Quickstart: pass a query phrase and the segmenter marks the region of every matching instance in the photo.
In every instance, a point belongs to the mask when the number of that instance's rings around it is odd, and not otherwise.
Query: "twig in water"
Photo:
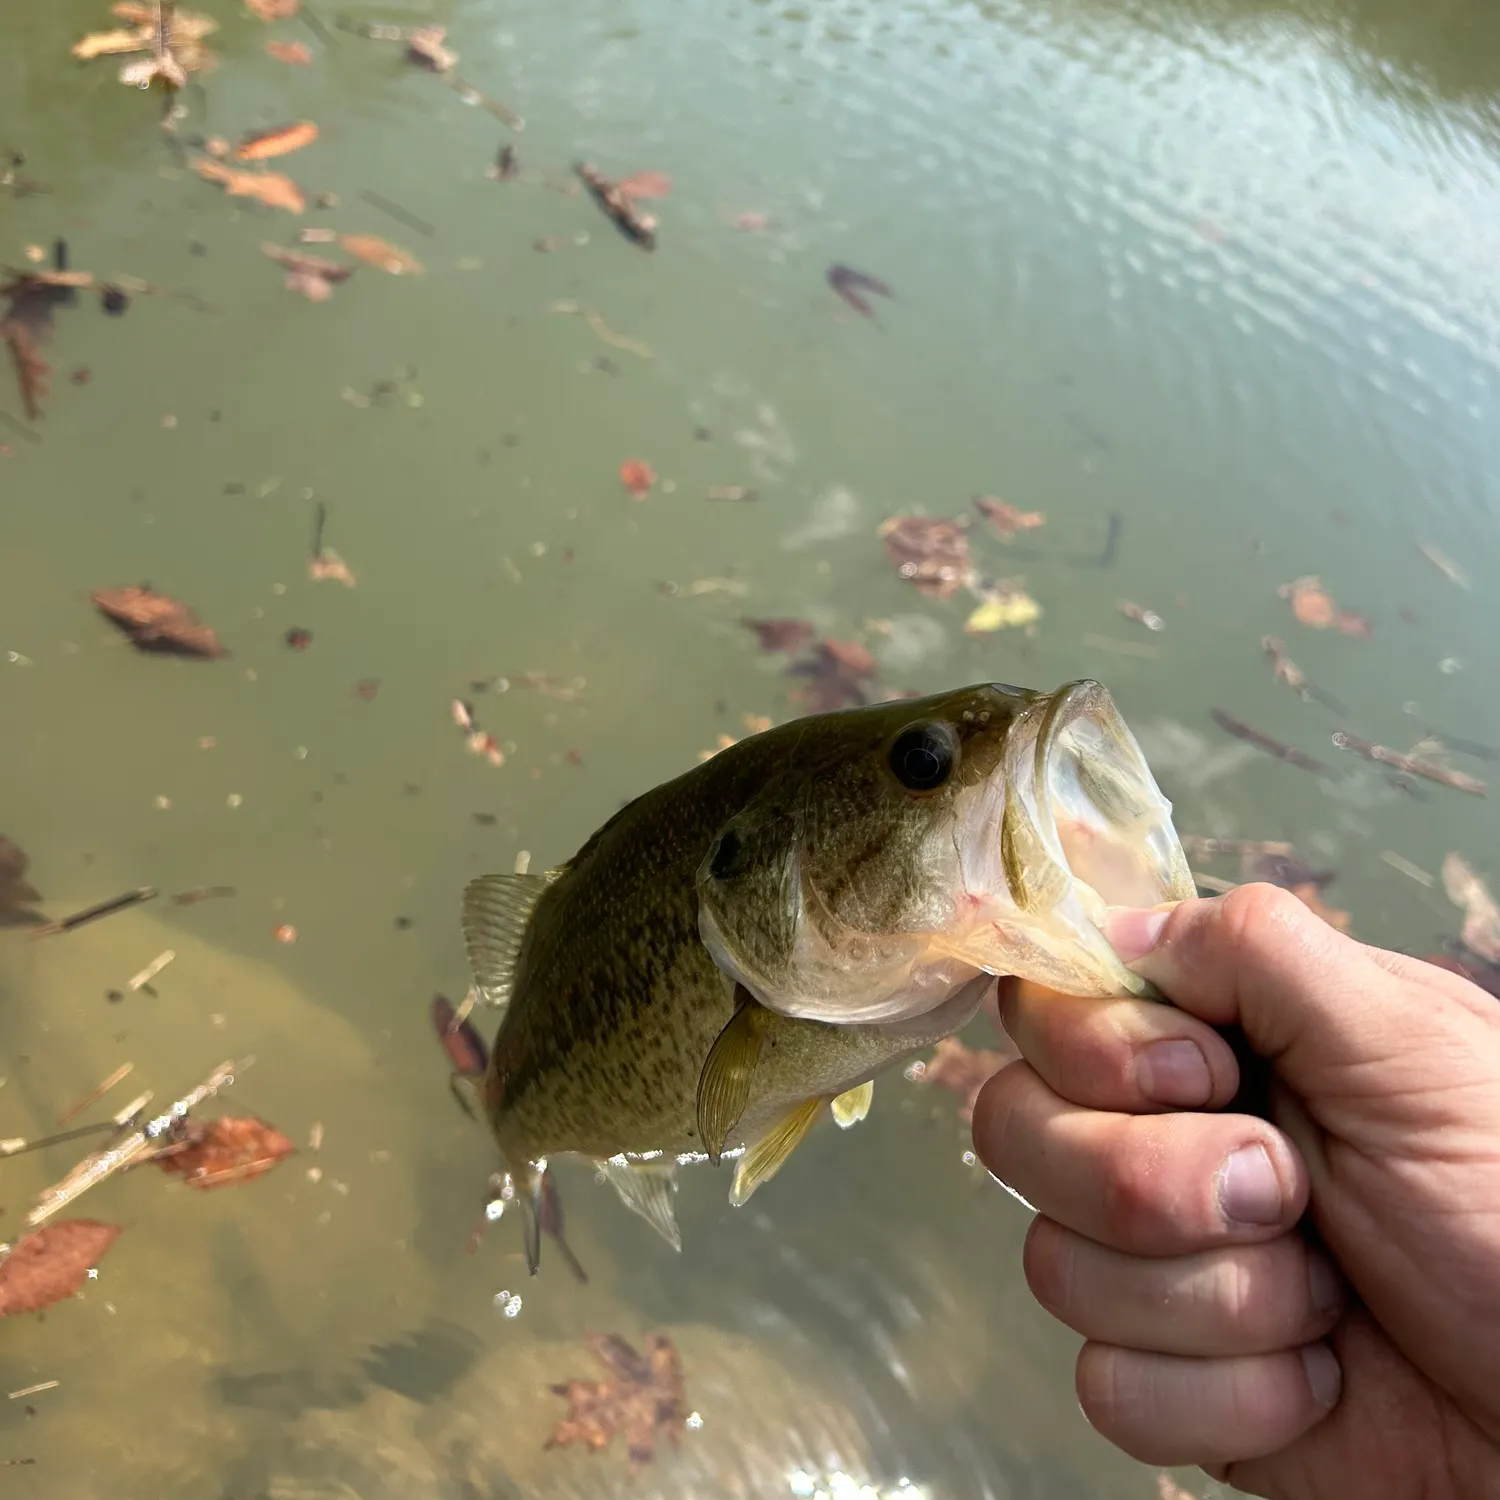
[[[104,1121],[78,1127],[49,1136],[32,1140],[21,1137],[0,1140],[0,1158],[23,1154],[102,1132],[115,1130],[119,1127],[112,1121]]]
[[[133,1062],[125,1062],[97,1086],[59,1117],[59,1124],[66,1125],[103,1096],[132,1072],[134,1066]]]
[[[1228,733],[1255,746],[1275,758],[1320,776],[1334,776],[1332,768],[1301,751],[1285,744],[1231,716],[1222,710],[1215,708],[1211,712],[1216,723]]]
[[[1338,748],[1351,751],[1375,763],[1390,767],[1398,772],[1427,779],[1463,792],[1482,797],[1487,795],[1487,783],[1466,773],[1454,771],[1430,761],[1407,755],[1371,741],[1363,739],[1341,729],[1332,735],[1332,742]]]
[[[85,924],[126,909],[154,898],[159,893],[155,887],[141,887],[58,920],[33,929],[33,936],[38,937],[72,931]]]
[[[416,232],[430,237],[435,234],[435,227],[392,201],[370,190],[363,190],[360,195],[363,200]]]
[[[61,1385],[59,1380],[54,1379],[42,1382],[7,1393],[8,1399],[13,1400],[19,1399],[56,1388]]]
[[[158,955],[139,972],[128,981],[127,986],[131,991],[138,991],[145,987],[150,994],[150,982],[169,964],[175,959],[175,950],[167,949]]]

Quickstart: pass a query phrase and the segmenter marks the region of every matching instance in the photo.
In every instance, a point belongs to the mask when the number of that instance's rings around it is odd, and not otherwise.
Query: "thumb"
[[[1391,1055],[1410,1040],[1411,982],[1390,972],[1361,944],[1330,927],[1289,892],[1270,885],[1252,883],[1215,898],[1190,900],[1152,910],[1122,908],[1112,911],[1105,935],[1121,959],[1139,974],[1155,983],[1175,1005],[1217,1027],[1239,1027],[1253,1052],[1272,1061],[1285,1084],[1312,1099],[1327,1085],[1329,1073]]]

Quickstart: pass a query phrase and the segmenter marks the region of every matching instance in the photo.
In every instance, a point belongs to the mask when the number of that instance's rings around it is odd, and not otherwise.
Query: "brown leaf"
[[[360,234],[344,234],[339,236],[339,243],[346,251],[362,261],[394,275],[420,273],[423,269],[422,264],[407,252],[374,235]]]
[[[98,590],[91,597],[98,608],[123,629],[139,649],[194,657],[215,658],[227,654],[212,629],[198,621],[191,611],[175,600],[146,588],[131,586],[126,588]]]
[[[1041,512],[1023,512],[1016,507],[994,496],[976,496],[973,501],[974,506],[991,524],[997,534],[1008,540],[1018,532],[1037,528],[1044,524],[1045,518]]]
[[[35,421],[40,417],[44,400],[50,392],[51,366],[40,351],[35,333],[24,324],[8,320],[0,326],[15,369],[24,411],[28,420]]]
[[[272,40],[266,43],[265,52],[274,59],[290,65],[307,66],[314,60],[310,51],[303,43]]]
[[[670,1338],[659,1334],[647,1336],[644,1356],[618,1335],[588,1334],[587,1343],[609,1375],[600,1381],[574,1380],[552,1386],[553,1393],[567,1399],[569,1408],[543,1446],[548,1449],[578,1442],[595,1451],[604,1449],[616,1433],[625,1434],[629,1470],[633,1475],[654,1457],[657,1434],[662,1433],[676,1447],[688,1416],[680,1358]]]
[[[195,159],[194,166],[200,176],[223,187],[229,195],[255,198],[268,206],[299,214],[305,212],[305,198],[295,182],[281,174],[270,172],[261,173],[237,170],[209,157]]]
[[[301,0],[246,0],[247,8],[259,19],[266,23],[295,17],[300,9]]]
[[[107,32],[87,34],[76,43],[71,50],[74,57],[83,60],[90,60],[101,56],[128,53],[144,50],[151,47],[154,33],[150,25],[128,30],[118,29]]]
[[[271,159],[305,148],[317,139],[320,133],[317,124],[308,119],[251,133],[243,137],[232,153],[239,161],[255,161]]]
[[[31,904],[43,900],[42,895],[25,879],[30,860],[16,842],[0,834],[0,927],[31,926],[43,923],[43,916],[31,908]]]
[[[288,290],[299,293],[314,302],[326,301],[332,294],[333,286],[347,280],[355,269],[321,257],[285,249],[270,243],[262,243],[263,252],[286,270],[285,285]]]
[[[914,1066],[907,1074],[914,1080],[948,1089],[960,1099],[960,1118],[965,1125],[971,1123],[978,1094],[987,1080],[1018,1056],[1017,1052],[969,1048],[953,1036],[939,1041],[932,1057],[923,1064]]]
[[[897,566],[899,576],[912,583],[926,596],[945,600],[970,582],[974,575],[967,532],[962,522],[911,515],[889,518],[878,530],[888,556]]]
[[[1461,935],[1465,946],[1478,957],[1492,963],[1500,963],[1500,909],[1486,884],[1460,854],[1450,851],[1443,859],[1441,875],[1445,892],[1452,902],[1463,909],[1465,914]]]
[[[830,712],[846,707],[863,705],[869,701],[869,680],[874,676],[876,665],[870,653],[858,643],[826,639],[817,643],[808,656],[790,666],[788,674],[801,681],[791,695],[811,712]]]
[[[324,548],[309,560],[309,578],[313,581],[335,581],[350,587],[356,586],[356,579],[351,570],[338,553],[328,548]]]
[[[291,1139],[255,1116],[223,1116],[208,1122],[187,1121],[186,1138],[180,1149],[173,1149],[156,1159],[163,1171],[183,1176],[189,1186],[204,1190],[241,1183],[266,1172],[295,1150]]]
[[[74,1294],[86,1282],[89,1273],[120,1233],[120,1226],[84,1219],[54,1221],[21,1238],[0,1264],[0,1317],[44,1309]]]
[[[812,639],[816,628],[809,622],[797,619],[781,618],[753,619],[745,617],[740,623],[755,635],[760,649],[769,652],[790,652],[795,651]]]

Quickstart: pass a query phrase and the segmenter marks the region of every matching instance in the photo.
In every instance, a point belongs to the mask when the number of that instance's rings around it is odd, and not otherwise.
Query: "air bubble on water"
[[[518,1316],[522,1306],[522,1299],[520,1295],[513,1293],[508,1290],[503,1289],[493,1298],[493,1305],[507,1318],[512,1319]]]
[[[962,1153],[963,1164],[967,1167],[973,1167],[977,1162],[977,1156],[973,1151],[967,1150]]]
[[[700,1413],[695,1410],[689,1414],[685,1421],[685,1425],[689,1431],[697,1431],[701,1429],[703,1425],[703,1419]]]

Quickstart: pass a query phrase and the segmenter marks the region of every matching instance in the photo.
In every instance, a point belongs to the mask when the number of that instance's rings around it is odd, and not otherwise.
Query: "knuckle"
[[[1241,949],[1259,948],[1284,938],[1291,931],[1301,927],[1310,914],[1305,905],[1289,891],[1269,883],[1257,882],[1235,888],[1222,897],[1221,920],[1234,947]]]
[[[1104,1177],[1103,1200],[1104,1220],[1113,1243],[1121,1247],[1131,1247],[1159,1240],[1162,1236],[1163,1210],[1160,1161],[1157,1152],[1135,1148],[1127,1133],[1117,1141],[1109,1159]]]

